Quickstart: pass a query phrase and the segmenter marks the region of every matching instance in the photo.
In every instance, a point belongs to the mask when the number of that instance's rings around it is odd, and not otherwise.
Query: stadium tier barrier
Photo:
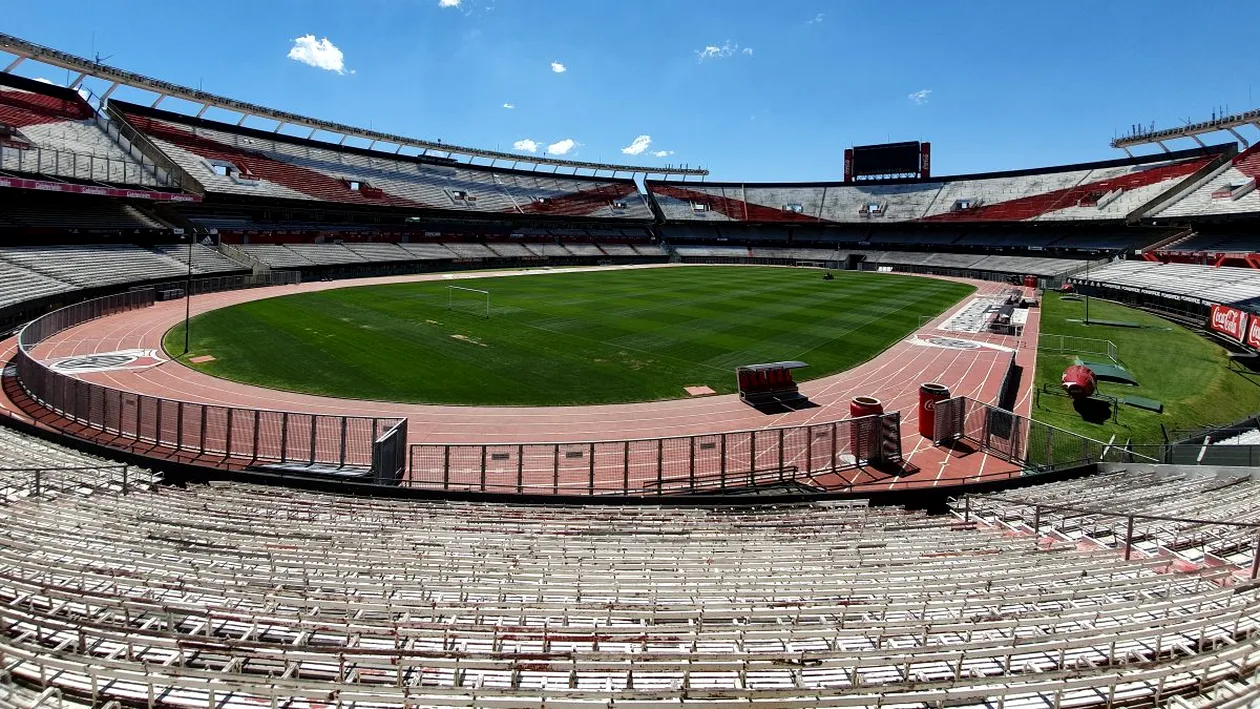
[[[963,441],[976,445],[983,452],[1023,466],[1026,474],[1049,472],[1100,462],[1159,463],[1159,458],[1147,451],[1114,442],[1102,442],[1022,416],[1011,411],[965,397],[957,397],[937,403],[934,439],[937,443]]]
[[[328,415],[231,407],[173,400],[114,389],[63,374],[39,361],[32,353],[35,347],[59,332],[102,317],[154,306],[156,290],[144,289],[86,301],[53,312],[33,321],[20,331],[14,361],[18,382],[29,397],[42,407],[82,426],[78,431],[69,426],[62,432],[80,438],[103,438],[111,445],[140,444],[231,466],[283,465],[334,466],[339,469],[371,470],[376,443],[406,419]],[[378,472],[377,480],[385,481],[399,477],[397,470]]]
[[[902,459],[899,411],[885,414],[809,425],[649,439],[544,443],[480,444],[413,444],[410,449],[409,487],[450,491],[596,496],[601,495],[642,496],[723,492],[786,484],[812,486],[815,476],[835,473],[865,465],[898,465]]]
[[[1254,538],[1260,536],[1260,523],[1111,511],[1087,506],[1052,504],[1040,501],[1015,499],[1001,495],[968,495],[951,502],[951,508],[966,524],[977,518],[984,519],[985,514],[973,515],[973,507],[980,503],[987,507],[1000,506],[1002,516],[1007,519],[1023,518],[1016,513],[1022,508],[1031,511],[1031,521],[1028,528],[1032,534],[1053,533],[1070,521],[1073,526],[1088,526],[1092,538],[1110,538],[1120,547],[1125,561],[1130,561],[1139,542],[1157,537],[1162,528],[1177,525],[1182,529],[1182,535],[1177,535],[1166,545],[1183,551],[1192,546],[1195,540],[1206,543],[1216,536],[1212,531],[1223,528]],[[1260,577],[1260,541],[1254,545],[1247,578],[1254,580]]]

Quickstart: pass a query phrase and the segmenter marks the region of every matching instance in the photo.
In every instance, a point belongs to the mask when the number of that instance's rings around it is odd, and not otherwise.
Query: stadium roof
[[[1141,126],[1136,127],[1130,134],[1112,140],[1111,147],[1128,151],[1128,147],[1155,144],[1166,152],[1171,152],[1163,142],[1185,138],[1190,138],[1205,148],[1205,144],[1198,136],[1223,131],[1227,131],[1246,148],[1250,145],[1249,141],[1234,129],[1249,125],[1260,128],[1260,108],[1242,113],[1215,117],[1211,120],[1163,130],[1143,130]]]
[[[490,165],[505,160],[515,165],[551,166],[554,172],[564,168],[575,174],[581,170],[588,170],[596,174],[603,172],[641,174],[645,175],[708,176],[708,170],[700,168],[634,166],[527,156],[427,141],[313,118],[266,107],[159,80],[27,41],[11,35],[0,33],[0,50],[15,57],[2,71],[9,74],[27,59],[78,73],[70,86],[77,89],[88,76],[110,82],[110,86],[100,98],[105,101],[121,85],[156,94],[155,107],[169,96],[202,105],[196,117],[200,117],[211,107],[242,114],[238,125],[253,116],[276,121],[275,133],[287,126],[299,126],[311,129],[311,137],[319,130],[341,136],[339,144],[344,144],[347,139],[354,138],[370,141],[368,148],[380,143],[397,146],[397,153],[408,147],[417,150],[421,156],[436,152],[452,158],[459,156],[471,163],[478,159],[488,160]]]

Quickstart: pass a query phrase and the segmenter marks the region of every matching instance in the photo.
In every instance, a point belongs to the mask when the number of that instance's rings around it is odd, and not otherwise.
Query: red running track
[[[560,407],[480,407],[406,404],[332,398],[278,391],[216,378],[170,361],[148,369],[81,374],[81,378],[119,389],[189,402],[355,416],[408,417],[411,443],[498,443],[591,441],[677,436],[828,422],[848,417],[849,399],[862,394],[882,399],[886,410],[902,412],[903,451],[911,469],[919,469],[907,477],[891,477],[867,471],[851,471],[835,486],[880,489],[957,484],[980,477],[990,478],[1018,473],[1018,466],[978,453],[960,455],[935,446],[917,434],[919,384],[930,381],[944,383],[952,393],[991,403],[996,398],[1012,348],[1027,373],[1034,370],[1040,311],[1032,309],[1022,338],[941,331],[938,326],[971,301],[969,297],[915,333],[853,370],[800,384],[801,391],[818,407],[775,415],[760,414],[730,395],[628,404]],[[97,320],[63,332],[40,345],[33,354],[42,361],[129,349],[162,349],[162,335],[185,317],[182,299]],[[265,298],[321,290],[400,282],[530,274],[540,277],[575,268],[544,271],[436,274],[324,282],[202,295],[192,298],[192,314]],[[983,344],[966,349],[922,345],[923,339],[935,335]],[[977,295],[997,295],[1011,288],[1006,284],[950,278],[977,286]],[[1029,414],[1033,376],[1023,377],[1016,412]],[[6,364],[15,346],[11,338],[2,345]],[[15,403],[0,396],[0,408],[17,411]]]

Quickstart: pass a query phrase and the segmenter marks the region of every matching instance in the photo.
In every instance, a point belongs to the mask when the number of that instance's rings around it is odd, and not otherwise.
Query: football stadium
[[[1260,703],[1260,150],[1260,110],[1224,111],[1167,130],[1138,125],[1114,138],[1102,159],[941,176],[928,139],[853,144],[835,157],[831,181],[740,181],[691,165],[594,161],[567,153],[451,144],[277,107],[263,87],[221,94],[7,33],[0,40],[0,707],[339,707],[925,707],[1247,707]],[[698,58],[755,56],[730,43],[697,51]]]

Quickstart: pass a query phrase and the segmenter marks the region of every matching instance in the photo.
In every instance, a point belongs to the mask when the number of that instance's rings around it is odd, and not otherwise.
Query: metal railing
[[[1120,354],[1114,342],[1104,339],[1071,336],[1041,333],[1036,342],[1036,349],[1040,351],[1070,354],[1091,355],[1101,357],[1106,357],[1116,364],[1120,364]]]
[[[31,173],[86,181],[162,187],[177,187],[173,180],[157,178],[151,165],[147,167],[129,158],[113,157],[37,147],[22,148],[0,145],[0,170],[15,172]]]
[[[934,439],[939,443],[962,440],[976,445],[981,451],[1020,465],[1029,473],[1049,472],[1097,462],[1128,462],[1159,463],[1160,459],[1134,447],[1099,441],[1022,416],[1011,411],[965,397],[958,397],[937,403]]]
[[[1034,534],[1040,534],[1044,522],[1055,523],[1048,513],[1064,513],[1058,521],[1062,524],[1070,521],[1073,526],[1078,528],[1082,525],[1081,517],[1090,516],[1088,533],[1090,537],[1114,539],[1123,546],[1124,560],[1129,561],[1135,544],[1142,541],[1152,541],[1165,549],[1178,552],[1196,548],[1205,553],[1221,552],[1208,544],[1221,540],[1204,531],[1214,528],[1253,531],[1251,538],[1241,541],[1226,542],[1236,551],[1245,546],[1252,546],[1249,578],[1256,579],[1260,574],[1260,523],[1203,519],[1113,511],[1070,505],[1059,505],[1027,500],[1009,498],[997,495],[964,495],[961,501],[963,521],[970,522],[974,513],[972,499],[990,501],[1010,506],[1032,508],[1033,515],[1030,526]],[[1161,525],[1181,525],[1184,529],[1172,530],[1160,529]],[[1107,520],[1123,521],[1123,532],[1113,524],[1107,524]],[[1139,526],[1140,522],[1151,523],[1146,529]],[[955,500],[953,507],[957,513],[959,505]]]
[[[50,313],[28,324],[18,335],[18,350],[13,360],[19,382],[29,397],[43,407],[82,426],[83,430],[62,430],[72,436],[107,440],[111,445],[138,444],[237,466],[276,464],[329,466],[369,469],[373,462],[374,443],[403,418],[360,417],[242,408],[165,399],[107,387],[63,374],[39,361],[32,351],[41,343],[63,330],[106,316],[154,305],[155,290],[144,289],[86,301]]]
[[[435,490],[504,493],[635,496],[721,492],[796,481],[814,486],[819,478],[868,464],[895,464],[901,460],[899,412],[811,425],[648,439],[540,443],[468,444],[412,444],[407,486]],[[835,479],[838,488],[848,484]]]
[[[29,497],[41,497],[49,493],[110,489],[126,494],[134,490],[149,490],[158,482],[159,476],[151,471],[124,464],[107,464],[95,466],[75,466],[0,468],[0,502]]]

